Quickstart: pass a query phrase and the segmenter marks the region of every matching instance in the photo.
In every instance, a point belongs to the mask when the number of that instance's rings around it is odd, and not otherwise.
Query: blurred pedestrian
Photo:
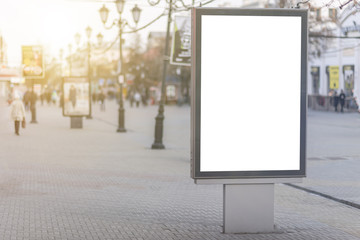
[[[36,112],[36,102],[38,97],[36,93],[33,91],[31,91],[30,94],[30,110],[33,115],[34,113],[35,110]]]
[[[134,100],[136,103],[136,107],[139,107],[141,99],[141,95],[137,90],[134,95]]]
[[[27,110],[27,112],[30,108],[31,93],[28,89],[24,94],[23,97],[23,101],[25,106],[25,110]]]
[[[147,106],[147,98],[148,100],[147,95],[145,89],[144,90],[141,95],[141,98],[143,106]]]
[[[93,103],[96,103],[97,101],[97,93],[94,91],[92,94],[92,99]]]
[[[46,100],[48,105],[50,105],[51,101],[51,91],[49,90],[47,90],[45,94]]]
[[[75,86],[73,85],[71,85],[69,93],[69,98],[72,104],[73,109],[75,109],[76,103],[77,98],[76,97],[77,92]]]
[[[11,105],[11,117],[14,122],[15,128],[15,134],[18,135],[19,135],[20,127],[20,122],[23,121],[25,122],[25,108],[21,100],[20,101],[20,96],[17,92],[14,97],[14,100]]]
[[[42,104],[42,107],[45,99],[45,94],[43,91],[40,95],[41,106]]]
[[[334,97],[334,102],[335,112],[337,112],[337,109],[339,101],[339,95],[338,97],[336,90],[334,93],[333,99]]]
[[[52,103],[56,105],[56,104],[58,97],[56,90],[53,90],[52,94],[51,92],[51,99]]]
[[[64,104],[64,99],[63,92],[60,92],[59,94],[60,102],[59,107],[62,108],[63,108]]]
[[[341,112],[343,112],[343,108],[345,103],[345,99],[346,97],[343,90],[341,90],[341,92],[339,96],[339,99],[341,108]]]
[[[134,99],[134,93],[132,90],[129,94],[129,96],[130,106],[133,107]]]
[[[8,92],[7,101],[8,105],[10,106],[13,100],[12,94],[10,91]]]
[[[105,111],[105,98],[106,98],[105,94],[103,90],[101,90],[98,96],[100,103],[100,109],[101,111]]]

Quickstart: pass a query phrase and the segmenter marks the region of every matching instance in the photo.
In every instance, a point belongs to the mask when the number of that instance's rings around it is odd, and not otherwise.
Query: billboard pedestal
[[[223,184],[223,208],[224,206],[223,215],[223,233],[255,233],[274,232],[274,183],[268,183],[266,184]]]
[[[83,126],[83,118],[81,117],[70,117],[71,121],[71,128],[82,128]]]

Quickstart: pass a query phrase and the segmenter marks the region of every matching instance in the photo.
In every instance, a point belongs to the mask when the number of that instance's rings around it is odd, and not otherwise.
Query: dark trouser
[[[20,125],[20,121],[15,121],[15,133],[18,134],[19,134]]]
[[[343,105],[341,102],[341,112],[343,112],[344,103]]]

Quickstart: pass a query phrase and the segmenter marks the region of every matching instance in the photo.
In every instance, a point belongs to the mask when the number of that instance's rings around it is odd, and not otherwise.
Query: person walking
[[[101,90],[98,96],[100,103],[100,109],[101,111],[105,111],[105,98],[106,98],[105,94],[103,90]]]
[[[134,99],[136,103],[136,107],[139,107],[141,99],[141,95],[137,90],[134,95]]]
[[[346,97],[343,90],[341,90],[341,92],[339,96],[339,99],[341,108],[341,112],[343,113],[343,109],[345,102]]]
[[[30,105],[31,95],[32,93],[28,90],[24,93],[23,97],[23,101],[25,106],[25,110],[28,111],[30,110]]]
[[[334,102],[335,112],[339,111],[337,109],[339,101],[339,95],[338,97],[336,90],[334,93]]]
[[[77,93],[76,89],[74,85],[71,85],[69,93],[69,98],[72,104],[73,109],[75,109],[77,98]]]
[[[25,108],[21,100],[20,101],[20,96],[17,92],[14,97],[14,100],[11,105],[11,117],[15,124],[15,134],[18,135],[19,135],[20,127],[20,123],[21,121],[25,121]]]

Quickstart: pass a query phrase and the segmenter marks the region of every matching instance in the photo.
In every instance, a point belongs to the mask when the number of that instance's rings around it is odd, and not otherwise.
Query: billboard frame
[[[62,95],[61,97],[63,105],[62,106],[62,113],[64,117],[87,117],[91,116],[92,111],[91,104],[91,91],[90,80],[88,76],[64,76],[66,77],[62,77]],[[81,79],[79,78],[87,79],[87,83],[89,84],[88,90],[89,94],[89,114],[78,114],[80,115],[73,114],[75,115],[69,114],[65,114],[65,98],[64,89],[65,79],[70,79],[68,78],[77,79]]]
[[[307,29],[308,23],[307,16],[308,14],[306,9],[251,9],[229,8],[192,8],[192,73],[191,77],[192,81],[192,98],[191,103],[192,107],[191,114],[191,177],[196,180],[207,179],[232,179],[271,178],[300,178],[306,176],[306,138],[307,90],[307,48],[308,34]],[[207,15],[230,16],[295,16],[301,18],[301,56],[300,73],[301,77],[300,96],[300,143],[299,170],[275,170],[253,171],[210,171],[202,172],[200,171],[201,121],[201,25],[201,17]]]

